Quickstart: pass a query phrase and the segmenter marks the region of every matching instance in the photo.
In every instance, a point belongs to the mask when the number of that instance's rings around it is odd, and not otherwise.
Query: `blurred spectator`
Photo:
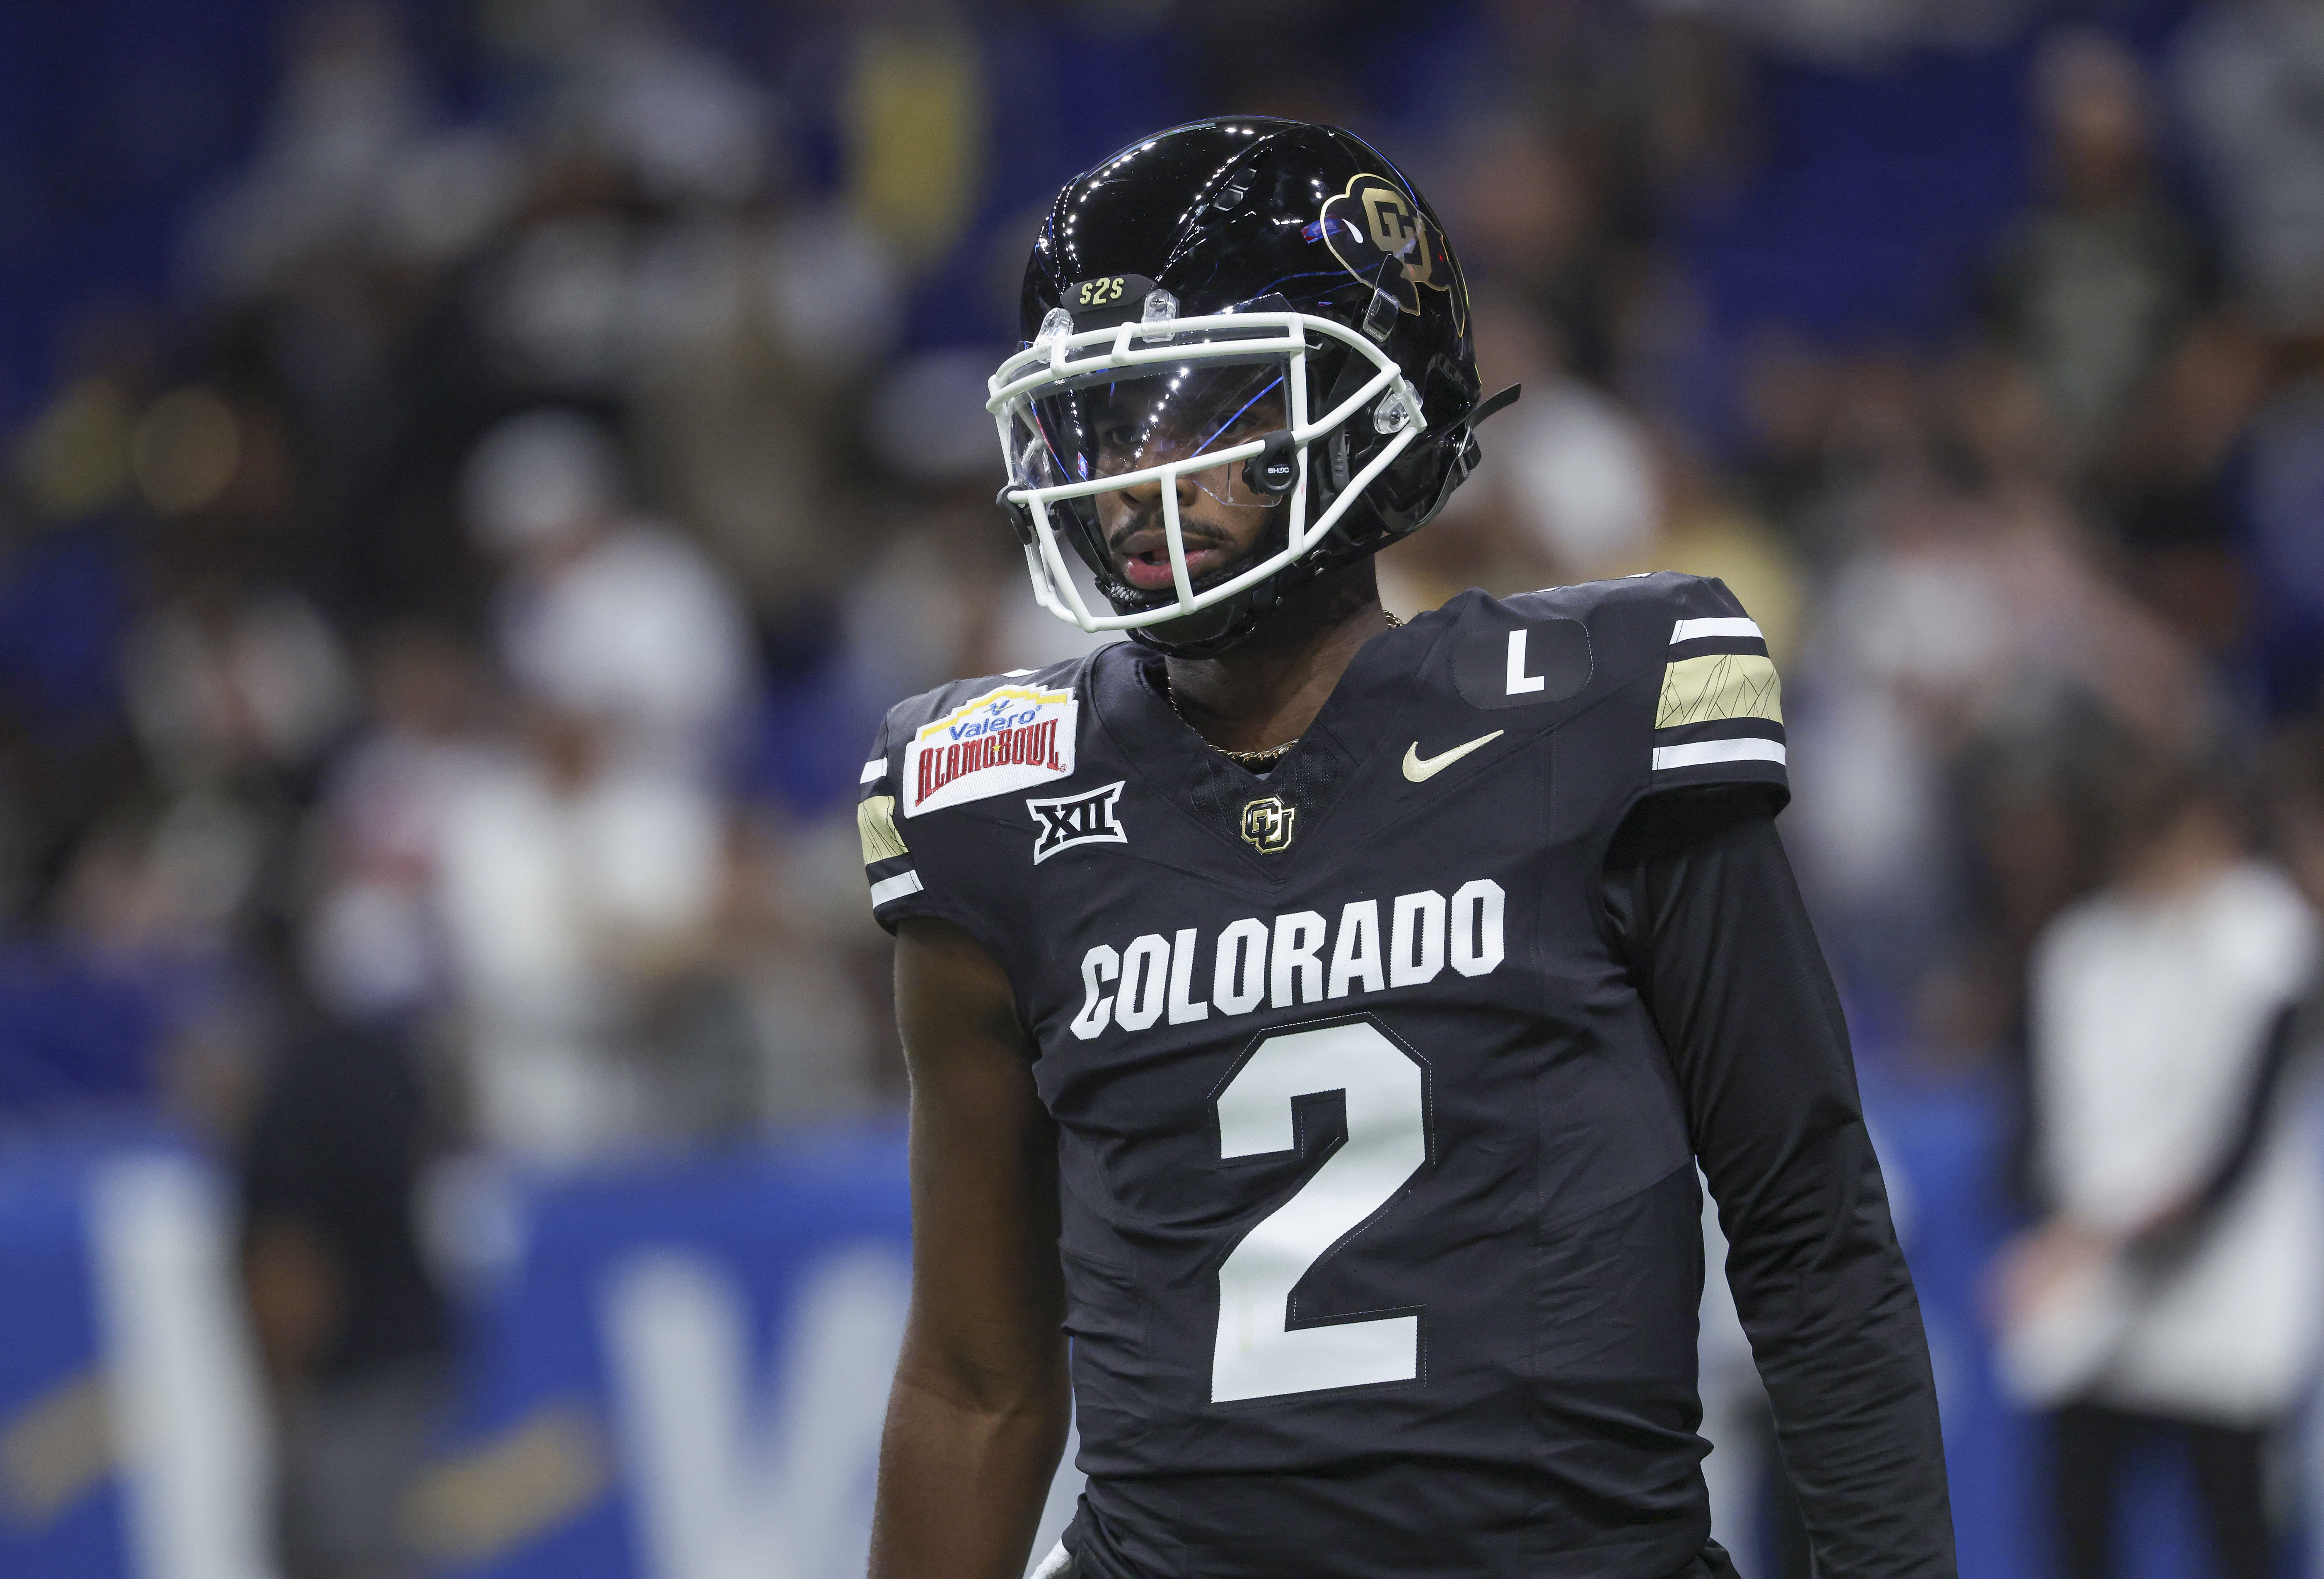
[[[192,800],[161,813],[150,801],[126,803],[100,817],[70,853],[42,932],[0,946],[0,1110],[17,1122],[117,1121],[167,1113],[218,1139],[234,1133],[245,1114],[254,1061],[251,1051],[256,1011],[228,950],[228,928],[244,900],[251,873],[244,827],[215,805]]]
[[[436,900],[449,807],[465,779],[481,770],[483,697],[474,659],[456,640],[441,632],[418,627],[389,632],[380,640],[370,667],[370,725],[342,753],[328,775],[315,817],[314,862],[302,965],[313,990],[329,1012],[351,1023],[408,1021],[447,1004],[451,988]]]
[[[1653,433],[1655,490],[1663,503],[1663,522],[1655,542],[1613,568],[1621,573],[1665,568],[1721,579],[1752,613],[1777,664],[1787,666],[1795,656],[1803,633],[1804,594],[1799,561],[1784,538],[1749,508],[1743,493],[1711,472],[1674,429]]]
[[[190,228],[188,264],[204,287],[232,301],[287,295],[319,307],[345,283],[352,260],[401,265],[440,265],[482,242],[518,198],[519,161],[503,138],[488,126],[447,127],[408,45],[395,6],[374,0],[327,0],[292,13],[283,80],[256,156],[198,213]]]
[[[288,1579],[398,1579],[420,1571],[401,1536],[406,1494],[431,1445],[447,1383],[447,1316],[421,1257],[415,1227],[415,1186],[428,1140],[428,1104],[404,1036],[390,1026],[360,1029],[316,1015],[289,1037],[260,1101],[243,1157],[244,1275],[254,1325],[275,1398],[281,1455],[277,1515],[281,1554]]]
[[[354,716],[355,684],[337,634],[306,599],[286,590],[256,591],[211,575],[186,581],[127,635],[123,661],[131,715],[143,744],[164,773],[176,784],[217,783],[254,773],[288,772],[309,768]]]
[[[690,1127],[696,1134],[717,1136],[791,1128],[872,1112],[887,1093],[871,1055],[885,1044],[887,1027],[872,1023],[853,977],[867,956],[873,969],[883,963],[853,920],[853,871],[842,866],[837,883],[817,870],[816,841],[753,819],[734,828],[716,929],[719,944],[706,965],[669,999],[674,1034],[669,1056],[676,1066],[695,1071]]]
[[[550,140],[581,144],[631,174],[646,198],[658,202],[696,200],[729,204],[747,197],[759,186],[769,154],[768,97],[724,57],[686,38],[657,5],[627,3],[556,4],[509,5],[498,28],[502,44],[550,69],[550,97],[546,108]]]
[[[167,1023],[154,993],[134,974],[61,938],[13,946],[0,957],[0,1111],[12,1126],[150,1110],[160,1103],[166,1083]],[[92,874],[79,877],[81,883],[99,881]],[[100,858],[88,851],[84,862]]]
[[[2003,250],[1994,288],[2005,337],[2033,374],[2066,439],[2083,454],[2105,439],[2196,309],[2202,283],[2198,244],[2160,192],[2153,167],[2151,106],[2141,65],[2124,44],[2095,30],[2066,29],[2048,40],[2035,69],[2036,110],[2046,144],[2040,154],[2047,198],[2016,224]]]
[[[2233,660],[2250,640],[2255,586],[2265,587],[2295,610],[2304,601],[2324,610],[2324,595],[2307,600],[2302,588],[2324,582],[2301,577],[2294,556],[2255,581],[2237,508],[2238,468],[2252,434],[2253,416],[2269,392],[2274,352],[2236,309],[2194,323],[2132,406],[2111,447],[2093,466],[2093,479],[2125,554],[2124,578],[2137,595],[2200,649]],[[2278,557],[2288,523],[2278,501],[2261,508],[2261,564]],[[2263,467],[2273,463],[2272,446],[2253,450]]]
[[[2224,780],[2178,768],[2158,770],[2144,787],[2121,875],[2101,893],[2065,912],[2044,935],[2034,970],[2034,1031],[2040,1168],[2056,1214],[2009,1250],[1997,1279],[2012,1383],[2026,1401],[2054,1409],[2054,1499],[2066,1573],[2090,1579],[2119,1572],[2114,1526],[2116,1491],[2135,1445],[2158,1435],[2187,1445],[2218,1569],[2234,1579],[2262,1579],[2273,1570],[2263,1467],[2268,1433],[2285,1423],[2311,1372],[2324,1289],[2324,1184],[2312,1147],[2278,1126],[2236,1191],[2197,1231],[2174,1233],[2233,1144],[2266,1057],[2273,1025],[2306,989],[2318,960],[2317,917],[2279,870],[2251,859]]]
[[[1496,464],[1480,481],[1480,491],[1499,493],[1546,569],[1548,581],[1592,579],[1646,555],[1661,532],[1663,506],[1651,441],[1641,425],[1618,402],[1571,374],[1564,364],[1565,349],[1550,317],[1519,298],[1485,294],[1473,317],[1480,359],[1495,387],[1519,383],[1526,392],[1489,431]]]
[[[1965,913],[1958,885],[1964,844],[1974,849],[1982,830],[1958,825],[1948,789],[1960,753],[1985,736],[2024,746],[2074,738],[2070,721],[2085,707],[2158,740],[2181,739],[2200,715],[2204,680],[2184,645],[2106,577],[2088,530],[2044,457],[2043,411],[2011,363],[1973,358],[1945,381],[1932,379],[1899,413],[1899,431],[1868,443],[1864,473],[1834,516],[1854,548],[1829,567],[1794,740],[1801,801],[1793,831],[1820,896],[1850,924],[1832,945],[1858,984],[1916,998],[1932,967],[1960,956],[1956,930],[1997,920]],[[2015,863],[2001,874],[2005,893],[2017,873],[2051,869],[2047,860]],[[2022,950],[2049,913],[2041,910],[2014,946]],[[2023,854],[2071,852],[2048,843]],[[2006,1009],[1987,1022],[2006,1027]]]
[[[619,749],[618,730],[593,717],[535,703],[517,737],[456,780],[442,808],[438,889],[459,1002],[476,1134],[489,1144],[536,1160],[570,1162],[627,1150],[667,1134],[653,1047],[641,1037],[648,993],[697,955],[718,892],[721,808],[700,780],[677,765]]]
[[[1771,524],[1793,541],[1821,548],[1831,531],[1821,520],[1833,483],[1831,450],[1842,379],[1834,360],[1794,334],[1765,327],[1745,346],[1734,383],[1742,451],[1734,468],[1744,494]]]
[[[1450,232],[1461,237],[1463,260],[1477,277],[1513,294],[1541,319],[1546,348],[1531,356],[1602,386],[1613,383],[1625,310],[1637,288],[1635,258],[1623,246],[1631,240],[1611,224],[1615,212],[1603,172],[1572,133],[1562,138],[1531,118],[1511,117],[1488,121],[1466,130],[1455,143],[1451,180],[1434,187]]]
[[[697,549],[664,526],[629,515],[622,503],[619,460],[603,432],[576,412],[545,410],[512,419],[485,436],[464,471],[462,503],[483,546],[510,567],[499,615],[500,655],[519,688],[545,706],[590,718],[603,734],[602,747],[625,759],[684,773],[714,770],[746,697],[750,681],[748,632],[742,611],[724,578]]]
[[[2181,91],[2221,210],[2227,254],[2244,294],[2266,322],[2280,330],[2312,333],[2324,328],[2324,126],[2311,108],[2324,89],[2324,15],[2299,0],[2225,0],[2203,9],[2180,42],[2177,61]]]

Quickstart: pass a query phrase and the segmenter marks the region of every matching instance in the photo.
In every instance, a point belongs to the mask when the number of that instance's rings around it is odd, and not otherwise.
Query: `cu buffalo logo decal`
[[[1348,272],[1368,285],[1377,281],[1394,296],[1404,313],[1418,313],[1422,288],[1450,291],[1452,272],[1442,235],[1430,226],[1415,202],[1402,189],[1381,176],[1368,173],[1353,176],[1344,192],[1327,200],[1315,225],[1308,228],[1310,239],[1322,239]],[[1382,268],[1390,257],[1399,261],[1401,267]]]
[[[1262,853],[1274,854],[1287,850],[1292,841],[1297,808],[1287,806],[1279,797],[1268,797],[1249,802],[1241,810],[1240,829],[1242,838]]]

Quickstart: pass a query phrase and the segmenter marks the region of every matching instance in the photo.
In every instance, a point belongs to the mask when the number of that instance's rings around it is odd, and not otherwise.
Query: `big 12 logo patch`
[[[1126,786],[1124,780],[1079,794],[1051,799],[1028,799],[1026,804],[1038,827],[1033,860],[1037,865],[1065,849],[1093,844],[1126,844],[1129,837],[1117,818],[1116,805]]]

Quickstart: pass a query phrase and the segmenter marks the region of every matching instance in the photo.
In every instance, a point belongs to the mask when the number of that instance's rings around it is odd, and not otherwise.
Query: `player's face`
[[[1287,426],[1281,381],[1277,378],[1253,390],[1247,381],[1215,391],[1213,400],[1183,402],[1155,399],[1160,381],[1147,380],[1118,386],[1119,394],[1095,410],[1096,469],[1100,476],[1117,476],[1248,442]],[[1286,496],[1259,492],[1245,478],[1243,458],[1176,474],[1175,490],[1188,577],[1196,584],[1244,560],[1258,548]],[[1142,591],[1167,590],[1174,583],[1165,529],[1162,478],[1147,478],[1096,496],[1100,529],[1114,568],[1126,583]]]

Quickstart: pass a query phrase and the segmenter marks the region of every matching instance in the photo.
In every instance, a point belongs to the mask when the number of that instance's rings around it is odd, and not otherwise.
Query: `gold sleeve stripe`
[[[1666,667],[1655,726],[1658,729],[1744,717],[1758,717],[1782,723],[1779,677],[1771,660],[1764,655],[1723,653],[1701,656],[1671,662]]]
[[[908,854],[908,846],[896,827],[894,813],[897,803],[894,796],[880,795],[864,798],[858,805],[858,823],[863,859],[866,865]]]

